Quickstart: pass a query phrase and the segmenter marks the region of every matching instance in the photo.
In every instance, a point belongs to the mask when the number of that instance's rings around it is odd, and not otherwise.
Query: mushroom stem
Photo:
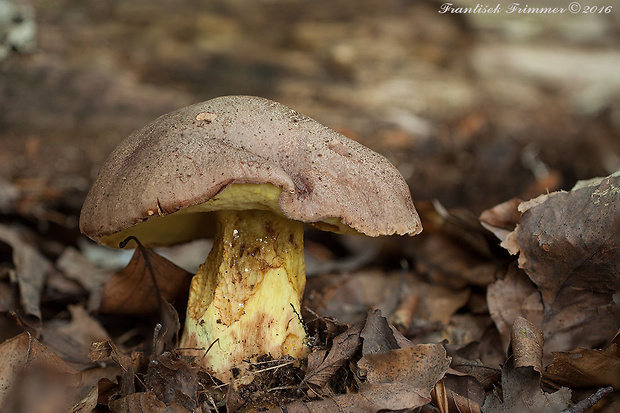
[[[303,225],[270,211],[247,210],[243,211],[217,211],[217,225],[213,248],[204,264],[200,267],[191,284],[186,320],[181,346],[187,348],[202,348],[206,350],[193,350],[198,360],[220,380],[226,382],[242,374],[249,362],[256,361],[259,356],[268,355],[275,359],[288,355],[296,358],[303,357],[307,352],[304,327],[300,318],[300,303],[305,285],[305,271],[303,245]]]

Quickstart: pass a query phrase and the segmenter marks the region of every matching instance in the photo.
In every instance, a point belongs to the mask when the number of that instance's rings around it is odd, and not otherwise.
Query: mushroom
[[[162,116],[133,134],[113,151],[103,165],[84,203],[80,218],[80,228],[83,233],[101,244],[113,247],[133,235],[145,245],[169,245],[215,234],[213,248],[192,281],[181,345],[220,380],[226,382],[243,372],[247,363],[265,355],[276,359],[285,355],[300,358],[307,354],[306,332],[300,316],[300,303],[305,285],[303,231],[304,223],[326,231],[369,235],[415,235],[422,230],[407,184],[394,166],[382,156],[362,145],[281,104],[259,97],[227,96],[192,105]]]

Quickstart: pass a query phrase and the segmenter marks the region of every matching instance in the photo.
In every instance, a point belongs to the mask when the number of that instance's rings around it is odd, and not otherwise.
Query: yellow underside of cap
[[[201,204],[184,208],[174,213],[160,216],[158,211],[150,210],[146,212],[150,217],[145,221],[132,227],[108,236],[100,237],[97,241],[102,244],[111,247],[118,248],[120,242],[131,236],[135,236],[144,246],[157,246],[172,245],[189,241],[193,239],[213,236],[214,221],[211,212],[229,210],[235,211],[250,210],[259,210],[270,211],[283,216],[278,203],[282,189],[271,184],[234,184],[227,187],[212,198]],[[340,221],[337,217],[328,217],[318,222],[306,222],[322,230],[340,233],[358,233]]]

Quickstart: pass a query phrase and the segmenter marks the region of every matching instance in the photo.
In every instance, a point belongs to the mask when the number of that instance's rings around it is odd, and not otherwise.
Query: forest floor
[[[321,411],[559,412],[584,399],[596,411],[617,412],[620,398],[620,176],[620,7],[592,1],[603,12],[516,15],[505,12],[511,1],[497,0],[504,13],[439,13],[442,2],[378,1],[226,1],[170,0],[86,2],[74,0],[0,1],[0,412],[250,411],[254,410]],[[215,381],[179,351],[173,338],[162,339],[158,325],[179,332],[156,305],[148,315],[109,301],[109,295],[122,279],[124,289],[136,289],[152,259],[158,261],[156,279],[166,282],[169,265],[152,254],[160,254],[184,270],[172,283],[186,283],[211,248],[208,240],[156,251],[139,251],[128,270],[132,252],[102,248],[79,233],[78,218],[83,201],[104,159],[123,138],[163,113],[212,97],[232,94],[257,95],[280,101],[386,156],[407,180],[425,231],[419,236],[374,238],[337,236],[310,229],[306,232],[307,282],[302,315],[315,345],[308,359],[271,361],[257,368],[250,387]],[[19,43],[15,34],[28,25],[37,29],[32,43]],[[177,299],[173,313],[183,320],[185,303]],[[462,0],[458,5],[475,8],[476,2]],[[11,19],[3,18],[11,3]]]

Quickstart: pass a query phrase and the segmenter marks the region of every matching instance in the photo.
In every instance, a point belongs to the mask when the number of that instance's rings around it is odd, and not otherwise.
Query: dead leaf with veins
[[[161,306],[160,298],[168,302],[187,302],[186,297],[188,293],[192,274],[179,267],[170,261],[148,248],[138,245],[131,260],[126,268],[114,274],[104,286],[99,312],[109,314],[134,315],[143,316],[157,313]]]
[[[572,387],[600,387],[611,386],[616,389],[620,389],[620,330],[611,342],[610,346],[605,349],[591,349],[579,348],[575,350],[564,352],[557,352],[553,353],[553,363],[547,367],[544,374],[545,378],[561,385]]]
[[[527,318],[537,323],[543,330],[545,337],[545,354],[549,355],[553,351],[566,351],[580,346],[588,348],[601,346],[613,336],[619,322],[612,296],[620,282],[620,171],[607,177],[592,185],[586,186],[567,192],[556,192],[538,197],[519,206],[522,216],[517,227],[502,244],[512,253],[519,253],[519,266],[523,268],[540,292],[540,297],[531,296],[522,305],[528,308]]]
[[[562,388],[553,393],[546,393],[541,388],[540,360],[542,355],[542,331],[534,324],[519,316],[513,325],[512,332],[513,340],[510,347],[515,351],[510,354],[507,361],[502,370],[501,391],[495,391],[488,395],[482,408],[485,413],[491,413],[511,411],[520,412],[555,413],[568,407],[571,397],[571,391],[567,388]]]

